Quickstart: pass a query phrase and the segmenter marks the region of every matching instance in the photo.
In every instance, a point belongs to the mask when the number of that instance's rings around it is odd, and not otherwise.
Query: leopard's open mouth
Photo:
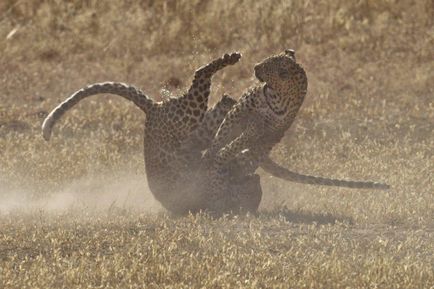
[[[267,95],[274,90],[273,89],[273,88],[266,83],[265,84],[263,87],[263,91],[265,94],[266,95]]]
[[[255,76],[261,83],[265,83],[264,87],[263,85],[264,90],[271,89],[272,89],[270,85],[259,76],[256,70],[255,71]]]

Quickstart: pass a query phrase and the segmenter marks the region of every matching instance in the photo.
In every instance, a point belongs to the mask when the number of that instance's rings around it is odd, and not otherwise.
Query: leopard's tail
[[[279,165],[273,161],[269,158],[261,162],[261,167],[267,172],[273,176],[286,180],[294,182],[301,183],[316,185],[321,185],[352,188],[375,189],[386,190],[390,188],[390,186],[386,184],[374,182],[362,181],[356,181],[344,180],[332,179],[314,176],[300,174],[289,170]]]
[[[60,119],[63,114],[84,98],[94,95],[104,93],[118,95],[123,97],[132,102],[146,113],[151,108],[154,103],[151,99],[140,90],[132,86],[123,83],[113,82],[104,82],[102,83],[97,83],[89,85],[77,91],[51,111],[51,112],[45,119],[42,125],[43,138],[47,141],[50,139],[52,129],[55,123]]]

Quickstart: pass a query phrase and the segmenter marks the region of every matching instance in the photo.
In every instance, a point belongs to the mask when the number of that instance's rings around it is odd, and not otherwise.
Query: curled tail
[[[51,112],[45,119],[42,125],[43,138],[47,141],[50,139],[52,129],[57,120],[61,118],[62,115],[80,101],[85,98],[96,94],[107,93],[121,96],[131,101],[146,113],[153,104],[153,101],[140,90],[132,86],[123,83],[111,82],[106,82],[102,83],[98,83],[89,85],[77,91],[51,111]]]
[[[261,162],[261,166],[265,171],[274,176],[282,179],[294,182],[301,183],[317,185],[335,186],[340,187],[356,188],[377,189],[386,190],[390,188],[390,185],[375,182],[353,181],[332,179],[314,176],[307,175],[303,175],[289,170],[279,165],[273,161],[269,158]]]

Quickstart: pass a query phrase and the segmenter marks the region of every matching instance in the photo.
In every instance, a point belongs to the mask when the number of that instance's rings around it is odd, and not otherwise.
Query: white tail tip
[[[45,141],[49,141],[51,136],[51,126],[52,120],[49,115],[44,121],[42,125],[42,134]]]

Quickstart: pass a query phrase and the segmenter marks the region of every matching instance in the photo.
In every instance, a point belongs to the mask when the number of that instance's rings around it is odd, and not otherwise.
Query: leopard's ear
[[[294,59],[295,61],[295,50],[291,49],[286,49],[285,52],[286,55]]]
[[[294,56],[295,55],[295,51],[292,49],[286,49],[285,52],[285,54],[287,54],[291,56]]]

